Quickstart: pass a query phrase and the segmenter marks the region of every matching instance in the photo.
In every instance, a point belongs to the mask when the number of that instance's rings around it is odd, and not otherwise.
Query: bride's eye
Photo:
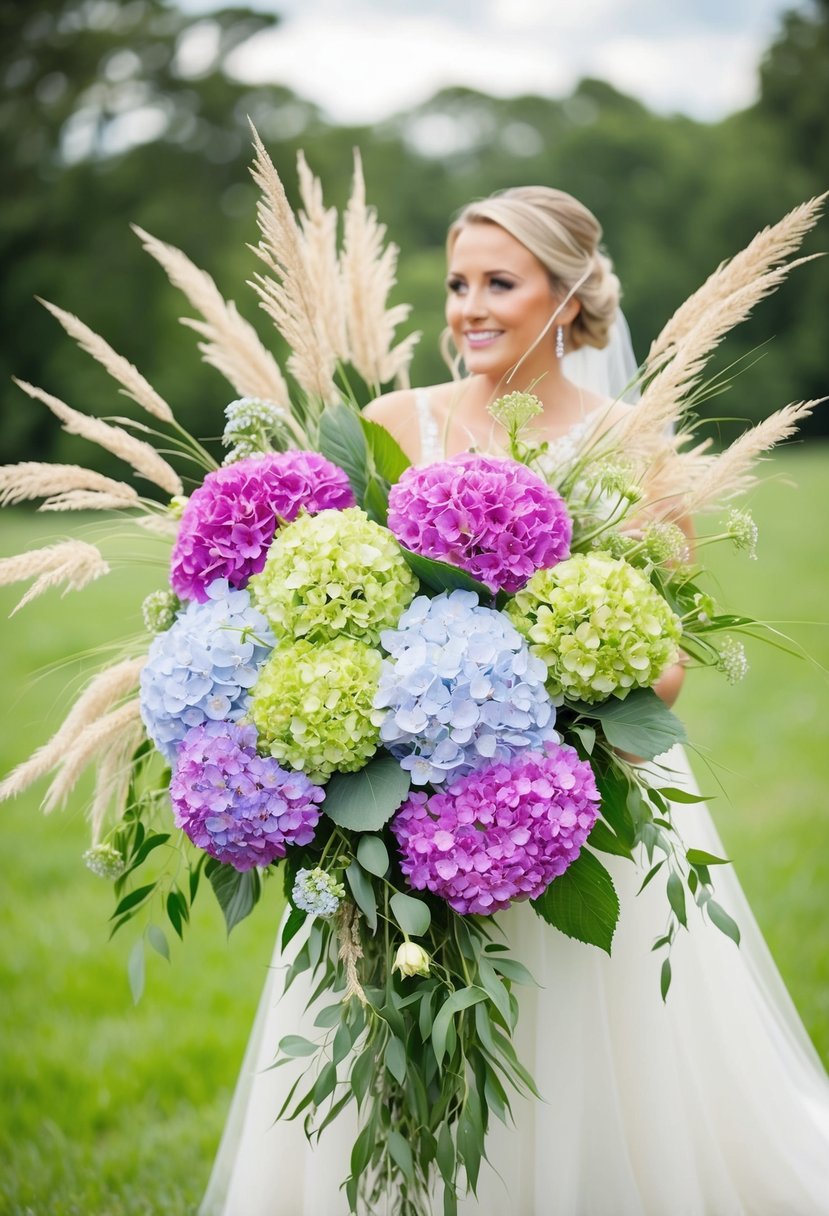
[[[512,290],[515,285],[512,281],[502,278],[496,276],[490,280],[490,286],[495,289],[501,291],[501,290],[506,291]]]
[[[450,293],[459,294],[464,289],[466,285],[464,280],[457,278],[451,278],[447,280],[447,289]]]

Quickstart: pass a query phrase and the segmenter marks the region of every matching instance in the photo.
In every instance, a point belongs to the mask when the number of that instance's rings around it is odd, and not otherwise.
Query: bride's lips
[[[467,344],[473,349],[482,349],[489,346],[494,342],[502,335],[503,331],[497,330],[480,330],[478,331],[466,331],[464,335]]]

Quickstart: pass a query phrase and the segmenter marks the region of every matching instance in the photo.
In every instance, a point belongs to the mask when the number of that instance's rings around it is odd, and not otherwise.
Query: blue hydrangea
[[[557,741],[554,707],[544,686],[547,673],[544,663],[534,657],[510,621],[500,612],[480,606],[474,592],[458,590],[432,598],[417,597],[402,616],[396,629],[383,632],[380,642],[390,657],[384,661],[375,702],[375,720],[383,743],[409,772],[414,784],[436,784],[468,774],[483,764],[504,762],[523,749],[539,747],[545,740]]]
[[[337,911],[341,901],[345,896],[345,889],[342,883],[337,882],[333,876],[319,867],[312,869],[300,869],[297,873],[291,897],[295,907],[305,911],[310,915],[326,918],[333,916]]]
[[[252,607],[247,590],[233,590],[226,579],[217,579],[208,586],[206,603],[193,602],[177,616],[170,629],[153,640],[141,678],[141,714],[151,740],[171,763],[174,759],[179,744],[190,729],[210,720],[237,721],[244,715],[260,668],[274,646],[274,639],[265,617]]]

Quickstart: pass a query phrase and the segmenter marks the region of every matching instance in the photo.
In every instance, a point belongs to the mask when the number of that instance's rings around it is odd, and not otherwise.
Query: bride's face
[[[449,260],[446,319],[456,345],[469,373],[500,377],[516,364],[534,343],[554,312],[557,302],[547,270],[527,248],[496,224],[473,221],[462,228],[455,241]],[[554,357],[554,334],[551,330],[537,349],[533,362],[542,361],[547,365]]]

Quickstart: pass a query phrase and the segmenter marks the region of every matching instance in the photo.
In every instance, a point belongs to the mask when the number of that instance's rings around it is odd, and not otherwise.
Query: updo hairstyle
[[[569,349],[577,349],[585,344],[603,349],[609,341],[609,329],[615,318],[619,305],[620,285],[609,258],[598,249],[603,230],[593,214],[573,196],[561,190],[542,186],[513,187],[466,206],[459,214],[448,231],[447,248],[450,255],[461,229],[472,223],[491,223],[497,225],[521,243],[542,263],[549,273],[554,290],[564,296],[587,274],[575,293],[582,307],[569,328]]]

